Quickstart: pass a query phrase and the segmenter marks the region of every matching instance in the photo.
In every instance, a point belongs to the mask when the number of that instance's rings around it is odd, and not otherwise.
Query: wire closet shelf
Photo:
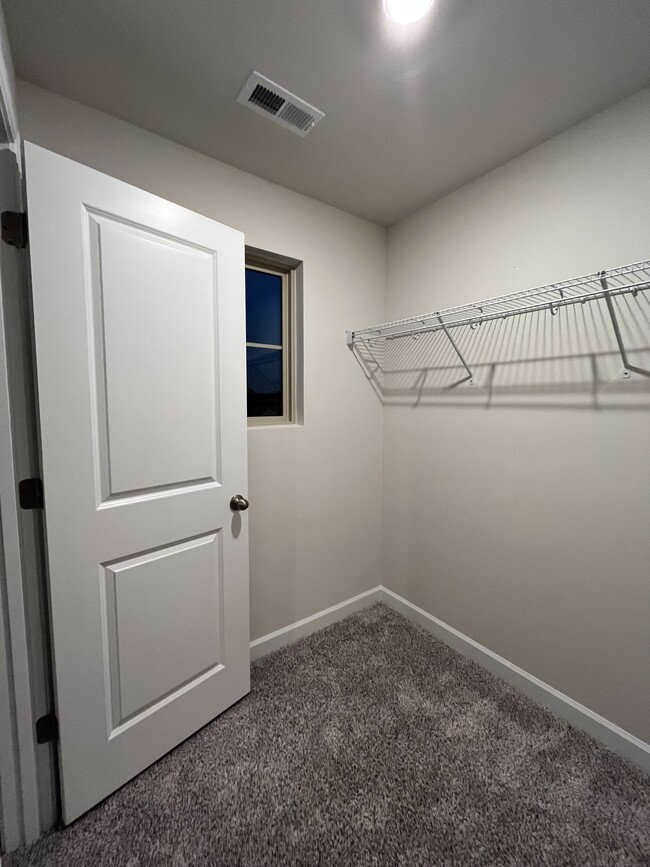
[[[650,288],[650,259],[519,292],[504,295],[471,304],[462,305],[352,331],[345,332],[348,348],[378,346],[387,341],[410,337],[416,339],[423,334],[443,331],[470,378],[472,373],[453,336],[454,329],[465,327],[475,329],[485,322],[546,310],[554,317],[562,307],[604,299],[625,370],[650,377],[650,372],[630,363],[612,299],[629,294],[636,296]]]

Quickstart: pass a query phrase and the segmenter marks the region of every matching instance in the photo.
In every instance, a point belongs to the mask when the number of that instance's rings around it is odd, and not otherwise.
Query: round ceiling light
[[[393,22],[404,25],[413,23],[424,17],[433,5],[433,0],[383,0],[384,10],[386,14]]]

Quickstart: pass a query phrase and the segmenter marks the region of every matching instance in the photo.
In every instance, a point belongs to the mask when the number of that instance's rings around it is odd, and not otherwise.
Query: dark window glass
[[[282,350],[251,347],[247,347],[247,404],[249,417],[272,416],[283,416],[283,409]]]
[[[276,345],[282,345],[282,277],[246,268],[246,343],[260,343]]]

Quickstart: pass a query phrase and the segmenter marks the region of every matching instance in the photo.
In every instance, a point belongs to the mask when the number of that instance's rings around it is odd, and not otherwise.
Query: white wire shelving
[[[604,317],[609,322],[610,332],[623,364],[623,377],[628,378],[634,374],[643,377],[650,377],[650,371],[633,363],[630,359],[626,345],[626,336],[621,328],[616,306],[623,296],[636,297],[650,289],[650,259],[639,262],[474,303],[453,307],[360,329],[346,332],[348,348],[356,352],[366,367],[375,365],[379,369],[383,369],[383,362],[393,341],[399,344],[402,362],[406,353],[410,355],[408,339],[417,340],[423,335],[431,335],[441,331],[440,339],[444,340],[466,374],[459,382],[474,385],[476,381],[472,365],[472,358],[464,356],[464,347],[470,344],[462,336],[468,331],[474,331],[484,323],[545,312],[551,317],[556,317],[560,310],[575,305],[586,305],[596,301],[603,306]]]

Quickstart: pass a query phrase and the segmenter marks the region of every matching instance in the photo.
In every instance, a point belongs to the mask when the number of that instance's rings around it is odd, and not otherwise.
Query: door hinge
[[[1,234],[2,240],[11,245],[21,249],[26,247],[28,235],[27,216],[26,212],[3,211],[0,216]]]
[[[58,740],[58,720],[53,710],[47,714],[39,718],[36,722],[36,737],[37,743],[41,744]]]
[[[26,510],[35,509],[44,509],[44,500],[43,485],[40,478],[22,479],[19,483],[19,503],[21,508]]]

